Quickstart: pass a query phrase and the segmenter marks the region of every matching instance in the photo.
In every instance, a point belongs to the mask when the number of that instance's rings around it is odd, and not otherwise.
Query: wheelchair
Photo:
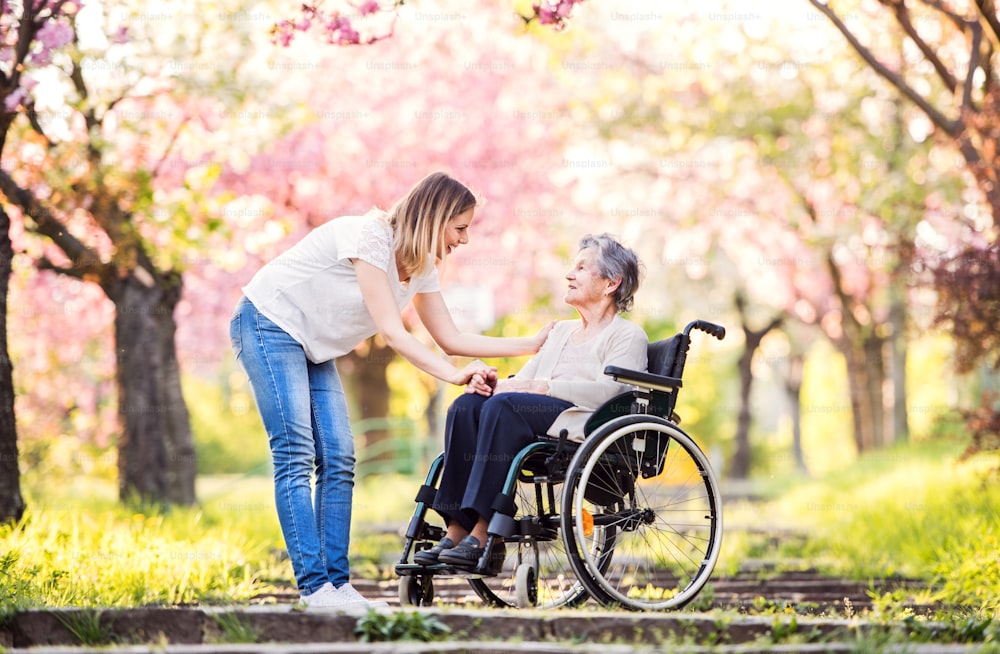
[[[609,366],[604,373],[633,388],[605,402],[587,421],[582,442],[572,441],[564,430],[558,438],[542,435],[514,456],[503,488],[494,502],[484,554],[473,570],[441,563],[425,566],[412,562],[412,554],[435,545],[446,530],[430,521],[430,510],[443,465],[443,453],[433,462],[415,498],[415,509],[406,531],[403,552],[396,566],[401,606],[431,606],[435,599],[434,578],[463,577],[482,601],[491,606],[547,609],[580,605],[592,598],[600,604],[640,611],[679,609],[692,600],[706,584],[718,559],[722,535],[722,511],[719,485],[709,460],[695,441],[680,429],[675,409],[693,329],[721,339],[725,337],[725,327],[697,319],[675,336],[648,345],[648,373]],[[491,557],[495,547],[506,547],[506,556],[501,567]]]

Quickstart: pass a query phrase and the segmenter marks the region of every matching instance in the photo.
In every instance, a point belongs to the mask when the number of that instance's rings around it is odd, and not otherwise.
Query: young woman
[[[439,291],[436,264],[458,246],[467,243],[477,201],[467,187],[444,173],[434,173],[421,180],[387,212],[375,209],[362,216],[336,218],[312,231],[298,243],[260,269],[246,285],[231,320],[230,333],[234,353],[247,374],[269,440],[274,466],[275,495],[278,517],[304,608],[345,609],[370,605],[350,584],[348,553],[355,457],[345,396],[334,361],[377,332],[411,364],[437,378],[458,385],[482,385],[484,379],[495,379],[495,369],[476,359],[459,369],[420,342],[404,326],[400,310],[410,302],[436,344],[449,355],[476,357],[516,356],[535,353],[544,341],[551,325],[527,338],[496,338],[459,332]],[[310,489],[315,469],[315,493]]]

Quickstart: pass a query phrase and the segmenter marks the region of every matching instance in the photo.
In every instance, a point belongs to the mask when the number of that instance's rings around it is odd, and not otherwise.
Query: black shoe
[[[414,562],[419,565],[428,566],[439,563],[439,556],[442,551],[454,547],[455,543],[448,537],[444,537],[434,546],[428,549],[419,551],[413,554],[413,558]]]
[[[468,569],[474,569],[485,552],[485,548],[480,546],[479,540],[472,536],[466,536],[458,545],[440,552],[437,559],[441,562]],[[489,564],[489,571],[495,575],[500,570],[506,557],[505,548],[502,543],[495,543],[491,553]]]

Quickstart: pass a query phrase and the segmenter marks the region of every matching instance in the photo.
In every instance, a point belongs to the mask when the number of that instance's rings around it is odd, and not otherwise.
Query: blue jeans
[[[237,305],[230,323],[230,334],[234,354],[248,376],[259,412],[268,436],[273,459],[275,496],[278,517],[298,587],[301,593],[312,593],[328,582],[338,587],[350,580],[348,555],[355,460],[354,446],[343,388],[333,360],[318,365],[308,360],[301,345],[277,325],[260,313],[244,296]],[[315,494],[311,488],[311,481],[315,471]]]

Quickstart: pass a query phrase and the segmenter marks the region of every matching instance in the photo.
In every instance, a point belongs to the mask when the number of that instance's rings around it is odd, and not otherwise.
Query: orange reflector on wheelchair
[[[590,537],[593,535],[594,527],[594,520],[592,514],[584,508],[582,508],[582,514],[583,532],[585,537]]]

